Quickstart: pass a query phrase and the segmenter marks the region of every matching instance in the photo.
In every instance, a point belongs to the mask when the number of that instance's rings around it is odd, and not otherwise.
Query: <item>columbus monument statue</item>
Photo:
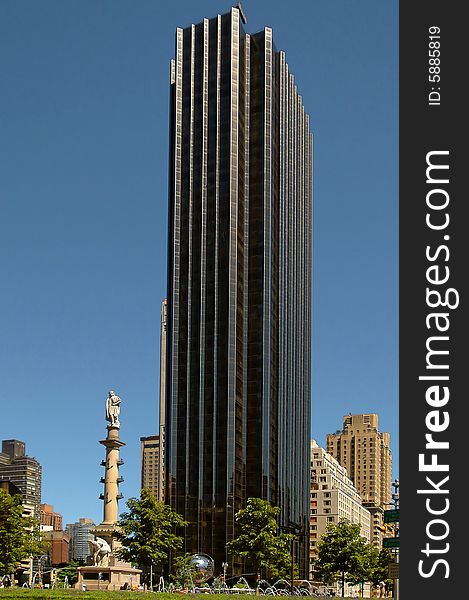
[[[121,447],[125,446],[125,443],[119,440],[120,423],[119,419],[121,403],[121,399],[112,389],[108,394],[106,401],[106,420],[110,423],[107,427],[107,438],[99,442],[106,448],[106,459],[101,463],[105,468],[105,476],[100,480],[104,485],[104,492],[100,495],[100,499],[104,500],[103,520],[102,525],[116,526],[118,518],[118,500],[123,497],[119,492],[119,484],[124,480],[119,474],[119,466],[124,464],[119,455]]]
[[[81,589],[101,589],[118,590],[125,585],[132,587],[140,583],[140,570],[132,568],[131,564],[121,561],[118,557],[119,542],[114,537],[119,516],[118,501],[124,497],[119,492],[119,485],[123,480],[119,473],[119,468],[124,462],[120,457],[120,449],[126,444],[119,439],[121,399],[114,390],[110,390],[105,402],[105,417],[108,422],[106,439],[99,441],[106,449],[105,459],[101,461],[101,466],[105,467],[105,474],[99,481],[104,485],[104,489],[100,496],[103,501],[103,521],[92,528],[92,537],[89,541],[90,554],[89,565],[78,568],[79,577],[77,586]]]
[[[114,391],[109,391],[107,400],[106,401],[106,420],[110,422],[112,426],[120,428],[120,424],[119,420],[121,400],[115,393]]]

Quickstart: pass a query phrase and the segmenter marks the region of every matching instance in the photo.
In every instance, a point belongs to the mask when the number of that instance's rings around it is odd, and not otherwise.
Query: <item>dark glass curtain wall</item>
[[[294,551],[303,578],[308,574],[310,395],[311,336],[312,141],[308,119],[282,52],[276,51],[269,27],[254,35],[245,34],[239,9],[233,8],[230,13],[176,31],[176,55],[171,64],[170,170],[169,177],[168,336],[166,439],[166,500],[190,523],[185,532],[185,552],[204,552],[214,557],[217,574],[224,560],[239,574],[245,567],[237,557],[227,557],[224,545],[236,535],[234,516],[250,497],[263,497],[282,508],[279,526],[293,521],[303,528],[305,535]]]

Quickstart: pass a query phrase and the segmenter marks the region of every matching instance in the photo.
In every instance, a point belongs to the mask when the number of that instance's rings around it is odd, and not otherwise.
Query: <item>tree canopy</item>
[[[258,498],[248,498],[246,507],[237,512],[235,517],[240,533],[235,539],[227,543],[226,547],[230,554],[245,558],[256,570],[259,575],[264,570],[267,577],[278,577],[287,576],[291,567],[290,540],[294,537],[290,534],[280,533],[277,521],[280,509],[271,505],[268,501]]]
[[[390,588],[393,584],[393,580],[389,578],[388,571],[390,562],[393,562],[394,559],[393,554],[391,549],[387,548],[384,548],[380,550],[376,563],[375,567],[372,573],[372,577],[370,579],[374,585],[378,585],[380,581],[385,581]]]
[[[72,586],[78,579],[78,568],[81,564],[77,561],[71,560],[68,565],[58,570],[57,576],[57,580],[63,584],[65,583],[65,578],[67,578],[67,583]]]
[[[21,561],[32,555],[38,555],[41,551],[41,545],[38,521],[34,517],[23,516],[23,512],[22,499],[20,495],[11,496],[6,490],[0,489],[0,575],[5,575],[13,573]]]
[[[196,566],[193,561],[193,555],[187,552],[186,554],[176,557],[173,561],[172,565],[174,572],[171,578],[176,586],[184,588],[188,587],[194,583],[194,581],[199,573]]]
[[[183,539],[174,532],[176,527],[183,527],[187,525],[182,516],[175,512],[167,505],[162,502],[157,501],[147,489],[142,489],[140,499],[130,498],[126,503],[128,511],[121,514],[120,519],[117,524],[118,528],[114,536],[123,546],[115,552],[121,559],[138,565],[143,570],[143,579],[148,583],[151,565],[158,566],[163,564],[167,561],[169,552],[178,550],[182,547]]]
[[[371,580],[377,563],[378,552],[373,545],[367,543],[365,539],[360,536],[360,526],[343,520],[336,524],[329,524],[318,544],[318,556],[315,566],[316,577],[323,581],[332,582],[341,577],[342,591],[344,597],[346,580],[355,583],[360,583]]]

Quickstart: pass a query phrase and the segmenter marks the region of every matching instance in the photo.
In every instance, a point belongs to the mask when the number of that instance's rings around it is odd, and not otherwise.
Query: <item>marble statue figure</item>
[[[94,540],[92,539],[89,540],[89,545],[92,556],[94,566],[107,566],[108,558],[111,553],[111,548],[107,541],[97,536]]]
[[[116,395],[114,391],[109,391],[108,397],[106,401],[106,420],[110,422],[111,426],[120,427],[119,417],[121,401],[120,397]]]

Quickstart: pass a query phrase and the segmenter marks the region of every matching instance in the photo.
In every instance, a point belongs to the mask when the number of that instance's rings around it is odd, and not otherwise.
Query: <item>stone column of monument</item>
[[[107,436],[105,440],[100,440],[100,443],[106,447],[106,457],[102,464],[105,468],[105,475],[101,478],[101,482],[104,483],[104,493],[99,497],[104,501],[103,516],[102,524],[115,524],[118,519],[118,501],[122,496],[119,492],[119,484],[124,480],[119,474],[119,467],[123,462],[119,456],[119,449],[126,444],[119,440],[119,427],[114,424],[107,425]]]
[[[124,463],[119,457],[120,448],[126,445],[119,438],[120,424],[119,419],[121,399],[116,395],[114,391],[110,391],[106,403],[106,420],[110,422],[107,426],[107,436],[105,440],[100,440],[100,442],[106,449],[106,459],[101,463],[105,468],[105,475],[100,480],[104,485],[104,490],[100,497],[103,501],[103,520],[95,529],[95,534],[106,539],[113,550],[115,547],[115,541],[112,537],[112,533],[118,520],[118,500],[122,498],[122,494],[119,493],[119,484],[124,480],[119,474],[119,466]]]
[[[119,474],[119,466],[124,463],[119,457],[120,448],[126,444],[119,440],[120,424],[119,420],[121,399],[114,392],[110,390],[106,403],[107,437],[99,442],[106,448],[106,458],[100,464],[105,467],[105,475],[100,479],[104,486],[104,490],[100,497],[104,502],[103,511],[103,521],[90,529],[95,537],[89,540],[91,556],[90,565],[78,567],[78,580],[76,587],[83,589],[98,589],[119,590],[125,585],[132,587],[140,583],[141,570],[133,568],[130,564],[119,559],[115,552],[121,545],[113,536],[116,530],[119,515],[118,508],[118,501],[123,497],[119,492],[119,483],[124,480]]]

